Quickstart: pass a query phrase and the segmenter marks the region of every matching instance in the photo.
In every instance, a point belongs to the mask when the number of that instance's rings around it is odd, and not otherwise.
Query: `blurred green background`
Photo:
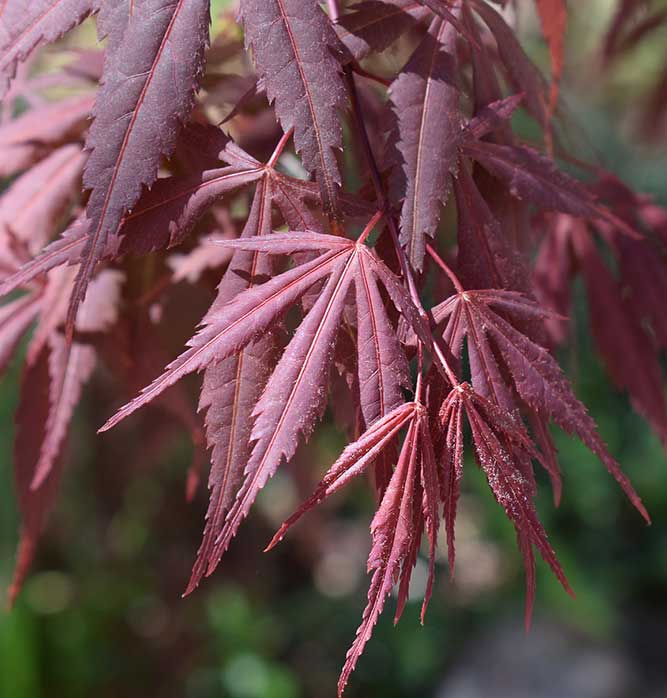
[[[79,411],[63,492],[24,592],[12,613],[0,612],[0,698],[68,697],[131,698],[151,692],[164,698],[287,698],[333,696],[339,671],[365,605],[365,566],[372,501],[362,482],[328,507],[333,516],[314,514],[271,554],[260,553],[277,525],[339,452],[344,442],[329,418],[289,468],[296,478],[280,475],[269,484],[216,574],[188,599],[180,599],[199,541],[205,506],[203,489],[191,506],[183,501],[184,475],[190,456],[187,440],[177,434],[145,462],[127,463],[112,440],[92,436],[108,408],[95,400],[104,391],[93,386]],[[457,578],[450,583],[443,563],[425,626],[419,624],[420,595],[425,579],[423,561],[415,571],[414,596],[396,630],[388,607],[345,695],[356,696],[471,698],[484,695],[581,697],[664,696],[667,684],[664,651],[667,629],[667,473],[665,453],[654,436],[607,381],[587,334],[585,305],[578,302],[574,345],[560,357],[614,454],[625,467],[655,521],[647,528],[597,461],[580,445],[558,434],[565,488],[562,507],[554,509],[545,480],[538,508],[577,595],[576,601],[565,595],[543,564],[539,564],[535,628],[527,640],[523,632],[523,575],[512,531],[473,464],[468,462],[458,532]],[[635,130],[634,111],[666,60],[667,29],[618,64],[606,78],[595,77],[595,49],[608,18],[611,2],[588,2],[585,14],[574,6],[564,93],[576,140],[593,156],[634,186],[667,203],[667,141],[643,143]],[[13,565],[17,531],[11,456],[18,367],[3,380],[0,396],[0,585],[6,589]],[[521,18],[525,42],[539,63],[549,64],[532,17]],[[141,439],[140,419],[124,435]]]

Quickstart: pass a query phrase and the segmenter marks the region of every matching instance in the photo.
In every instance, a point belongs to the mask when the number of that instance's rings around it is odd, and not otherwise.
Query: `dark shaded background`
[[[33,572],[13,613],[0,613],[0,696],[10,698],[64,697],[133,698],[151,693],[166,698],[285,698],[330,696],[365,603],[365,571],[372,503],[363,483],[328,504],[327,515],[313,513],[274,553],[260,553],[274,529],[343,447],[343,438],[328,418],[307,447],[301,449],[293,464],[270,483],[215,575],[187,600],[180,599],[199,541],[205,505],[203,489],[192,506],[184,502],[184,475],[191,456],[187,439],[169,424],[155,444],[141,441],[148,420],[163,419],[158,412],[135,418],[114,437],[94,438],[94,431],[112,411],[106,376],[100,375],[88,391],[77,419],[63,492]],[[648,529],[595,458],[580,445],[558,434],[565,488],[563,505],[555,511],[545,481],[538,507],[578,597],[569,599],[544,567],[539,565],[535,628],[527,638],[522,628],[523,578],[513,532],[472,462],[468,462],[458,529],[457,579],[450,583],[443,563],[425,627],[419,625],[420,594],[426,578],[423,561],[414,574],[414,597],[396,630],[388,608],[348,687],[348,696],[475,698],[483,696],[600,698],[664,696],[667,683],[664,652],[667,630],[667,470],[662,446],[606,379],[586,331],[586,308],[578,301],[570,349],[560,357],[615,456],[623,463],[654,519]],[[594,157],[633,185],[667,203],[667,133],[661,142],[644,142],[636,128],[635,112],[666,58],[667,28],[601,78],[596,71],[594,48],[608,17],[609,2],[588,0],[586,17],[575,3],[564,97],[578,156]],[[19,374],[16,369],[2,382],[0,397],[0,584],[6,588],[13,564],[17,525],[10,457]],[[546,63],[545,51],[529,16],[522,23],[526,43],[539,62]]]

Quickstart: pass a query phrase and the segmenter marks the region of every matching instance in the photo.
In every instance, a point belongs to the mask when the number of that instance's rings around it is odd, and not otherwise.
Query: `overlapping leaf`
[[[333,53],[337,39],[327,17],[317,3],[306,0],[241,0],[240,16],[245,29],[247,45],[252,49],[259,73],[264,80],[270,101],[275,103],[276,112],[285,132],[294,127],[296,149],[300,154],[307,171],[316,173],[325,210],[332,214],[337,211],[337,191],[340,175],[335,153],[342,145],[342,131],[338,113],[345,105],[345,96],[340,67]]]
[[[376,0],[367,0],[354,5],[351,11],[340,16],[337,27],[340,39],[357,60],[363,58],[372,52],[381,52],[387,48],[402,35],[414,27],[430,13],[418,0],[394,0],[387,2]]]
[[[308,511],[362,473],[379,457],[394,445],[402,429],[408,429],[393,473],[371,524],[372,546],[368,561],[368,572],[373,574],[368,594],[368,603],[354,643],[348,652],[338,685],[339,696],[344,689],[383,609],[387,597],[400,579],[400,584],[396,615],[396,622],[400,618],[407,599],[409,581],[425,525],[429,540],[430,574],[422,610],[422,621],[429,600],[433,580],[435,552],[439,522],[439,498],[437,469],[425,407],[418,402],[401,404],[375,423],[355,442],[347,446],[339,458],[330,468],[311,496],[281,527],[267,548],[271,548],[281,540],[288,529]]]
[[[568,433],[577,435],[588,448],[598,457],[621,486],[633,504],[648,521],[648,515],[641,501],[617,463],[608,452],[589,414],[576,397],[557,363],[548,351],[517,330],[503,315],[515,318],[527,318],[542,315],[544,311],[535,303],[517,293],[497,291],[463,291],[450,298],[433,311],[437,320],[447,320],[446,330],[454,339],[451,345],[454,353],[460,353],[464,337],[468,338],[468,349],[475,390],[502,407],[511,409],[514,404],[511,389],[536,413],[552,420]],[[502,363],[502,373],[496,356]],[[504,375],[510,375],[509,385]]]
[[[447,199],[450,174],[458,162],[458,149],[462,135],[455,53],[456,29],[450,24],[436,18],[432,23],[428,33],[399,76],[390,87],[389,93],[396,124],[390,138],[391,147],[396,150],[393,189],[395,198],[402,201],[400,225],[401,229],[401,241],[413,266],[420,271],[423,267],[426,236],[433,236],[439,220],[441,204]]]
[[[182,341],[195,299],[213,290],[217,270],[228,263],[214,301],[184,353],[104,426],[108,428],[155,398],[191,432],[196,455],[188,476],[188,497],[195,492],[204,439],[183,381],[175,392],[165,390],[189,373],[204,372],[199,404],[211,453],[210,496],[204,533],[187,592],[213,572],[263,485],[311,434],[326,405],[331,367],[339,369],[336,410],[354,438],[307,501],[284,523],[272,545],[302,514],[372,467],[380,504],[372,523],[368,604],[338,684],[342,692],[392,590],[397,586],[396,620],[406,607],[411,573],[425,537],[430,568],[422,614],[432,593],[438,531],[442,514],[453,574],[455,522],[463,469],[464,423],[493,494],[513,524],[527,574],[527,619],[534,601],[535,547],[567,590],[567,582],[536,513],[534,460],[549,471],[557,501],[562,488],[548,421],[576,434],[601,459],[645,517],[641,503],[544,344],[546,328],[563,340],[565,320],[547,315],[533,300],[529,260],[540,231],[548,234],[537,265],[542,297],[567,312],[569,283],[578,271],[586,281],[594,335],[612,376],[663,437],[667,434],[661,356],[667,346],[664,317],[666,212],[609,178],[590,187],[557,169],[550,131],[562,69],[566,6],[563,0],[535,0],[552,60],[551,91],[501,13],[485,0],[379,0],[327,4],[306,0],[240,0],[240,17],[258,73],[238,74],[243,61],[241,33],[222,29],[206,57],[211,67],[195,106],[208,32],[208,0],[38,0],[34,3],[0,0],[0,94],[12,83],[0,113],[0,176],[15,177],[0,197],[0,294],[23,290],[0,307],[0,369],[4,370],[33,325],[25,362],[15,458],[22,531],[12,596],[18,592],[57,489],[71,417],[100,354],[114,379],[133,393],[151,380],[169,350],[157,340],[160,330]],[[43,72],[37,50],[94,12],[103,51],[77,50],[63,68]],[[636,21],[640,2],[622,1],[610,33],[607,57],[617,56],[654,30],[659,11]],[[510,117],[521,105],[543,129],[549,157],[521,144],[513,133]],[[456,253],[434,237],[452,186],[456,205]],[[401,71],[382,52],[401,37],[417,48]],[[410,384],[407,356],[414,352],[418,368],[414,402],[403,402]],[[379,210],[356,243],[339,235]],[[427,313],[419,296],[426,283],[437,299],[455,294]],[[431,286],[426,251],[449,277]],[[372,251],[365,243],[381,217],[387,226]],[[596,246],[603,240],[619,266],[613,272]],[[350,140],[346,171],[342,178],[336,153]],[[292,137],[311,182],[293,156],[282,153]],[[346,90],[352,94],[353,129],[345,129]],[[375,159],[388,132],[391,159]],[[90,127],[90,87],[100,82]],[[440,255],[454,258],[463,288]],[[115,315],[124,273],[123,317]],[[246,216],[246,187],[255,187]],[[657,85],[656,119],[664,100]],[[285,328],[301,320],[288,342]],[[84,194],[79,180],[87,158]],[[460,373],[470,369],[472,388]],[[144,266],[136,255],[152,255]]]
[[[231,248],[253,253],[288,254],[318,251],[320,255],[257,286],[251,286],[227,302],[228,291],[224,283],[220,290],[221,296],[203,320],[201,330],[189,342],[190,348],[167,367],[166,372],[102,427],[107,429],[156,397],[186,374],[220,364],[271,330],[285,313],[316,283],[323,282],[324,286],[279,360],[253,410],[254,423],[250,437],[252,451],[243,471],[244,481],[222,527],[218,519],[214,551],[210,550],[210,536],[205,551],[210,572],[228,546],[258,493],[283,460],[291,460],[300,437],[308,439],[326,404],[326,388],[340,324],[351,287],[355,285],[357,304],[357,326],[364,325],[359,346],[359,373],[363,414],[369,423],[386,413],[400,400],[401,388],[406,382],[406,364],[402,349],[391,329],[378,287],[377,260],[364,245],[341,238],[305,231],[246,237],[221,243]],[[203,571],[199,568],[193,577],[193,585],[201,578]],[[260,200],[255,203],[255,216],[259,213]]]
[[[37,328],[29,346],[23,377],[22,395],[17,416],[18,434],[15,453],[15,473],[19,495],[22,525],[14,577],[9,592],[10,603],[16,597],[33,558],[36,544],[48,515],[54,504],[64,461],[63,450],[73,413],[83,387],[90,377],[96,363],[96,352],[93,346],[76,341],[69,345],[57,327],[64,321],[69,291],[74,277],[70,269],[60,269],[53,272],[43,293],[25,297],[18,303],[30,304],[30,320],[38,317]],[[85,333],[107,330],[115,323],[121,275],[117,272],[107,271],[95,279],[77,321],[77,330]],[[5,322],[0,325],[0,332],[5,339],[11,331],[14,347],[18,338],[15,329],[20,322],[22,335],[29,327],[24,318],[14,318],[12,328]]]
[[[252,426],[252,411],[263,389],[278,351],[277,338],[270,332],[250,344],[238,353],[208,367],[205,372],[200,400],[200,409],[206,410],[206,430],[208,446],[211,450],[211,468],[209,478],[210,499],[203,539],[186,593],[192,592],[204,575],[212,573],[221,557],[216,540],[224,524],[226,515],[242,482],[244,468],[250,456],[250,434]],[[240,250],[236,253],[218,289],[217,305],[222,306],[256,283],[271,275],[272,265],[267,257],[259,253]],[[271,215],[271,204],[268,181],[264,180],[258,185],[250,214],[242,238],[270,233]]]
[[[209,0],[143,0],[137,3],[122,40],[105,65],[104,81],[96,98],[93,121],[86,143],[90,153],[84,176],[84,186],[91,191],[87,211],[90,227],[68,314],[68,326],[73,327],[77,309],[84,296],[98,260],[103,256],[109,239],[114,237],[125,213],[136,204],[143,187],[155,181],[160,158],[173,152],[180,125],[192,110],[195,90],[203,69],[204,50],[208,39]]]

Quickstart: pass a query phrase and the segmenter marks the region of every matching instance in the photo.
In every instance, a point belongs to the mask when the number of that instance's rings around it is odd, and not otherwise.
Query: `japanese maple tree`
[[[601,168],[580,162],[566,149],[560,92],[568,14],[566,0],[516,0],[536,10],[551,59],[548,80],[525,53],[501,0],[328,0],[239,0],[237,14],[210,38],[210,0],[0,0],[0,176],[7,179],[0,205],[0,364],[4,371],[27,333],[14,456],[22,526],[11,599],[18,593],[59,488],[71,421],[85,385],[100,364],[113,375],[119,399],[132,398],[100,428],[104,432],[153,401],[175,416],[192,435],[196,457],[188,476],[188,494],[197,489],[199,456],[208,450],[210,503],[186,595],[213,573],[264,485],[314,431],[327,406],[332,375],[343,387],[349,443],[313,492],[269,542],[272,549],[300,517],[361,474],[370,473],[378,504],[371,525],[368,603],[337,687],[342,693],[391,591],[398,586],[396,621],[406,605],[411,573],[423,544],[430,567],[422,620],[433,588],[438,534],[446,538],[450,574],[454,574],[456,513],[466,452],[473,456],[515,530],[527,577],[527,624],[533,606],[536,550],[568,592],[572,591],[536,511],[535,463],[547,471],[557,504],[563,490],[550,424],[576,436],[598,458],[647,522],[648,513],[558,364],[553,351],[567,340],[571,284],[583,277],[595,340],[612,380],[663,440],[667,439],[667,413],[661,360],[667,347],[667,212]],[[181,354],[170,356],[159,336],[176,322],[164,300],[172,286],[185,282],[211,292],[210,306]],[[603,48],[604,63],[633,47],[665,19],[665,11],[644,2],[622,0]],[[41,60],[64,35],[83,21],[95,23],[99,48],[71,48],[61,41],[62,59],[46,70]],[[540,141],[523,143],[512,127],[519,110],[539,128]],[[181,378],[202,374],[198,412]],[[403,67],[392,71],[382,52],[398,45]],[[667,90],[657,89],[651,114],[665,110]]]

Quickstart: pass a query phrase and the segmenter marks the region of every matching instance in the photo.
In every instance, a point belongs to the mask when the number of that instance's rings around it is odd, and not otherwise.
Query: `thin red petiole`
[[[430,244],[427,243],[426,247],[427,251],[431,257],[436,263],[446,274],[456,289],[457,293],[463,293],[464,289],[460,281],[456,275],[448,265],[444,261]]]
[[[423,373],[423,344],[420,342],[418,342],[418,359],[417,378],[417,382],[415,390],[415,403],[422,403],[422,395]]]
[[[293,128],[284,133],[276,146],[270,158],[266,164],[266,168],[273,168],[284,150],[287,144],[291,138],[293,134],[294,129]]]
[[[378,222],[384,215],[384,211],[377,211],[369,221],[366,225],[364,229],[361,234],[357,240],[357,243],[364,243],[367,238],[372,231],[375,226]]]
[[[353,71],[358,75],[372,81],[379,83],[385,87],[389,87],[391,84],[391,80],[388,79],[369,72],[364,69],[357,63],[353,63],[352,66]]]

